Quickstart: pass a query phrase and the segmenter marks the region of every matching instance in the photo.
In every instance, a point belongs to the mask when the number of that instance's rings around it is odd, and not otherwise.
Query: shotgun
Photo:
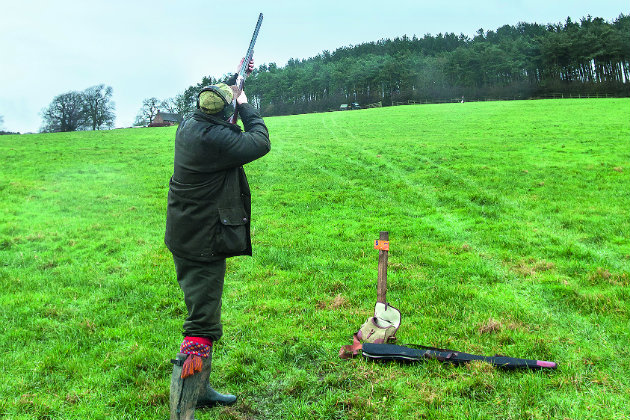
[[[262,22],[264,14],[260,13],[258,19],[255,29],[246,54],[240,66],[237,76],[235,85],[238,87],[239,94],[243,89],[244,82],[247,76],[247,70],[250,62],[253,56],[254,48],[256,41]],[[234,107],[234,113],[227,122],[234,124],[236,124],[238,119],[238,111],[237,106],[236,99],[238,95],[235,95],[232,104]]]

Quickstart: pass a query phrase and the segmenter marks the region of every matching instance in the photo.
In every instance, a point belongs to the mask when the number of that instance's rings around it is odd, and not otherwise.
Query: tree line
[[[340,48],[331,53],[327,51],[306,60],[290,60],[283,69],[273,64],[260,66],[247,80],[247,94],[267,116],[339,109],[339,104],[356,101],[366,104],[380,102],[386,106],[398,101],[433,101],[464,97],[468,99],[493,98],[527,98],[559,93],[605,93],[617,96],[630,96],[630,16],[622,14],[612,22],[588,16],[575,23],[568,17],[565,23],[544,25],[527,23],[503,26],[494,31],[479,29],[474,38],[450,33],[410,38],[406,36]]]
[[[53,98],[52,102],[42,112],[43,124],[40,131],[44,133],[57,132],[65,132],[83,130],[96,130],[113,128],[115,117],[114,111],[115,105],[112,100],[113,88],[101,84],[87,88],[83,91],[73,91],[61,94]]]
[[[615,96],[630,96],[630,15],[621,15],[611,22],[588,16],[575,23],[570,17],[563,23],[545,25],[521,22],[516,25],[505,25],[495,30],[479,29],[473,37],[451,33],[386,39],[326,51],[307,59],[291,59],[283,68],[274,63],[260,65],[248,78],[246,89],[250,101],[266,115],[282,115],[339,109],[340,104],[351,102],[367,104],[380,102],[384,106],[403,101],[439,101],[462,97],[471,100],[489,98],[527,98],[558,94],[609,94]],[[202,87],[227,80],[229,74],[218,78],[208,76],[169,100],[170,112],[189,113],[195,109],[196,95]]]

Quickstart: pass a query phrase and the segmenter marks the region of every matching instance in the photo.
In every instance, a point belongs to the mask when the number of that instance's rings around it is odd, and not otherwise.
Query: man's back
[[[177,131],[175,146],[174,172],[173,178],[180,183],[195,184],[208,182],[216,172],[241,166],[263,156],[269,152],[271,146],[267,129],[262,119],[251,105],[244,103],[240,110],[242,120],[245,128],[245,133],[239,127],[228,123],[216,118],[197,111],[180,125]]]

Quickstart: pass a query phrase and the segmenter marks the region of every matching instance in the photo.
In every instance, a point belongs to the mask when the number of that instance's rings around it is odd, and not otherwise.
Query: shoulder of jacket
[[[251,113],[255,114],[257,113],[257,109],[252,105],[248,103],[243,104],[239,105],[239,109],[241,112],[244,111],[247,113]]]
[[[213,126],[224,127],[229,129],[235,132],[241,132],[242,130],[240,126],[232,124],[221,119],[204,113],[200,111],[196,111],[191,118],[200,123]]]

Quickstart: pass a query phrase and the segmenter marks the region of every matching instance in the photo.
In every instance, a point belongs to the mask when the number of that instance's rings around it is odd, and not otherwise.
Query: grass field
[[[218,389],[239,394],[238,405],[196,413],[198,419],[626,419],[630,417],[630,171],[630,99],[495,102],[412,106],[267,118],[272,140],[272,153],[246,167],[252,188],[254,257],[229,259],[224,300],[224,339],[216,344],[212,380]],[[167,184],[171,174],[175,128],[137,129],[0,137],[0,369],[0,417],[8,419],[167,419],[171,359],[178,349],[185,306],[175,279],[172,258],[163,245]],[[557,361],[557,372],[506,372],[483,364],[455,367],[433,362],[412,365],[376,364],[360,359],[341,361],[336,354],[374,309],[378,253],[371,248],[380,230],[390,231],[388,300],[404,314],[398,343],[446,347],[463,351]]]

